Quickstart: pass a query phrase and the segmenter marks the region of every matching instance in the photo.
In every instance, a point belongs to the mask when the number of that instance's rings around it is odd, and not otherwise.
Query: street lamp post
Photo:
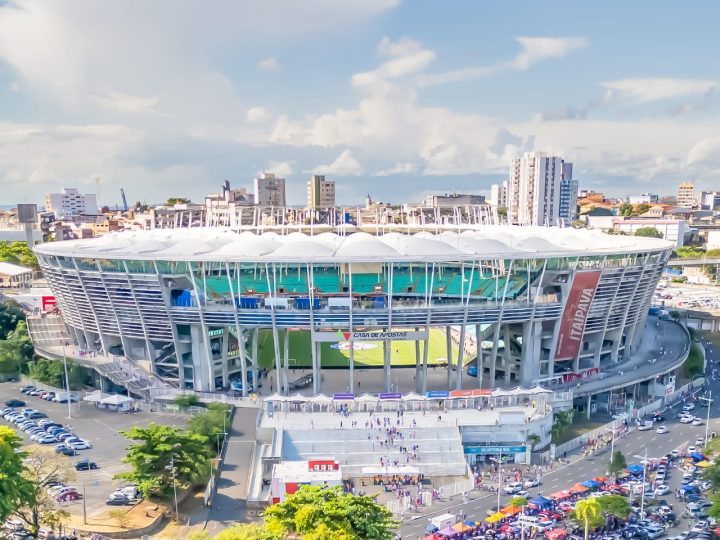
[[[65,344],[63,340],[62,351],[63,349],[63,359],[65,380],[67,405],[68,405],[68,427],[72,419],[71,410],[71,398],[70,393],[68,372],[67,365],[67,358],[65,352]]]
[[[501,494],[502,476],[502,472],[501,468],[502,462],[502,453],[500,453],[498,458],[489,458],[493,461],[497,463],[498,467],[498,478],[497,501],[497,511],[501,510],[500,509],[500,498]]]
[[[647,458],[647,447],[645,450],[644,456],[635,455],[633,456],[639,459],[642,459],[643,471],[642,483],[641,490],[641,505],[640,512],[641,520],[643,517],[644,509],[645,487],[646,482]]]
[[[700,397],[701,400],[707,401],[707,414],[706,418],[705,439],[705,446],[707,447],[708,442],[709,428],[710,412],[712,400],[712,390],[709,390],[709,397]]]
[[[172,453],[170,461],[170,465],[166,469],[170,471],[172,475],[173,481],[174,503],[176,519],[176,523],[179,523],[178,504],[176,484],[176,471],[174,463],[175,455],[176,454]]]

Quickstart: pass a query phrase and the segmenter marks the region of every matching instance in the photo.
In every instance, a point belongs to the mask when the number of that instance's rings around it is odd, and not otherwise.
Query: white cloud
[[[156,106],[160,100],[158,96],[146,97],[134,96],[116,92],[109,92],[109,93],[91,96],[100,104],[108,108],[131,113],[157,113]]]
[[[398,174],[405,174],[414,173],[418,171],[418,167],[415,163],[409,162],[397,162],[394,166],[387,169],[383,169],[375,172],[373,176],[388,176]]]
[[[268,121],[272,118],[272,114],[269,110],[265,108],[260,106],[256,106],[251,108],[247,110],[246,115],[246,120],[251,123],[263,123]]]
[[[688,153],[687,160],[688,164],[693,166],[704,165],[708,165],[717,169],[720,169],[720,137],[705,138],[699,142],[690,149]]]
[[[257,65],[257,69],[260,71],[275,71],[279,70],[280,66],[278,60],[274,57],[269,57],[260,61]]]
[[[320,174],[324,174],[342,176],[355,176],[363,174],[364,170],[360,164],[352,155],[351,150],[345,149],[330,165],[322,165],[315,167],[314,172]]]
[[[719,82],[713,80],[666,78],[636,78],[604,82],[603,86],[606,90],[605,98],[606,102],[624,98],[639,102],[650,102],[681,97],[704,95],[716,88]]]
[[[589,43],[587,39],[579,37],[519,37],[515,40],[521,45],[522,49],[520,53],[512,61],[507,64],[507,68],[522,71],[541,61],[553,58],[560,58],[576,50],[587,47]]]
[[[263,170],[266,172],[270,172],[275,174],[276,176],[285,178],[293,173],[292,162],[275,162],[271,163],[268,167]]]
[[[515,40],[521,45],[521,51],[512,60],[487,66],[474,66],[438,73],[424,74],[418,77],[418,83],[422,86],[428,86],[479,79],[501,71],[523,71],[540,62],[548,59],[564,57],[571,52],[581,48],[587,47],[589,43],[587,39],[576,37],[519,37]]]
[[[392,59],[385,62],[374,70],[357,74],[352,77],[353,86],[367,86],[387,80],[397,78],[422,71],[435,59],[435,52],[423,48],[419,42],[406,37],[394,42],[384,36],[378,46],[378,52],[383,55],[392,57]]]

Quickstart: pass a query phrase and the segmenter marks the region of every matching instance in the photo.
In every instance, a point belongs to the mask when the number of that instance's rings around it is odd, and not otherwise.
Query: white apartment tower
[[[490,205],[496,208],[503,207],[507,207],[507,200],[508,182],[504,181],[500,184],[495,184],[491,185],[490,200]]]
[[[677,206],[685,208],[692,208],[696,206],[697,202],[695,196],[695,188],[694,183],[690,182],[684,182],[678,185],[677,194]]]
[[[254,198],[255,204],[259,206],[280,207],[286,206],[286,202],[285,179],[277,177],[272,173],[264,172],[258,177],[254,178]]]
[[[564,222],[560,213],[561,186],[565,162],[561,157],[532,152],[524,154],[522,158],[513,159],[508,180],[507,197],[508,220],[510,224],[528,225],[555,226]],[[565,171],[572,171],[569,167],[565,166]]]
[[[64,188],[61,193],[48,193],[45,197],[45,212],[53,212],[57,219],[65,219],[80,215],[98,215],[98,207],[96,194],[82,194],[75,188]]]
[[[325,175],[312,175],[310,179],[307,183],[307,208],[331,208],[335,207],[335,182],[325,180]]]

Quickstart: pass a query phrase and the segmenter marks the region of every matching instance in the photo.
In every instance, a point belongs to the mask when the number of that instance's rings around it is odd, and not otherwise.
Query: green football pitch
[[[291,331],[290,336],[289,351],[290,367],[307,368],[312,367],[311,344],[310,331]],[[430,329],[428,360],[428,365],[443,364],[447,363],[446,339],[444,331],[439,329]],[[396,366],[415,366],[415,341],[393,341],[391,352],[391,365]],[[356,367],[379,367],[383,365],[383,349],[382,342],[362,342],[375,346],[365,350],[355,350],[354,359]],[[331,348],[332,343],[322,342],[321,347],[322,367],[349,367],[350,351]],[[260,331],[259,348],[259,362],[262,367],[272,368],[275,364],[272,331]],[[282,332],[280,334],[279,351],[283,354]],[[457,344],[453,343],[453,359],[457,354]],[[425,342],[420,342],[421,361]],[[466,354],[463,364],[471,360],[471,356]]]

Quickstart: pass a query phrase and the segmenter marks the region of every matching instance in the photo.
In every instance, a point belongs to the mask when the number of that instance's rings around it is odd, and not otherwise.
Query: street
[[[677,415],[682,405],[677,404],[664,412],[665,420],[656,425],[668,425],[669,431],[665,434],[657,434],[655,430],[645,431],[634,430],[615,441],[615,449],[623,452],[628,464],[639,461],[646,451],[648,458],[658,458],[686,444],[694,445],[696,438],[705,436],[706,426],[695,426],[679,423]],[[556,463],[553,470],[544,473],[541,485],[536,488],[528,489],[531,498],[539,494],[546,496],[560,490],[569,488],[575,484],[599,476],[606,476],[610,459],[610,448],[607,447],[590,456],[582,458],[582,447],[567,456],[569,464]],[[407,516],[399,528],[400,535],[405,539],[422,538],[426,526],[432,517],[446,513],[466,513],[468,519],[481,520],[486,517],[486,512],[497,504],[497,494],[484,491],[473,491],[467,502],[463,503],[460,497],[432,506],[432,512]],[[720,399],[714,399],[709,410],[710,419],[708,433],[720,431]],[[681,485],[681,474],[672,468],[667,483],[671,492],[665,497],[676,505],[683,504],[674,501],[673,491]],[[714,347],[706,345],[708,375],[720,359],[720,355]],[[720,397],[720,383],[708,377],[706,381],[714,396]],[[699,401],[692,413],[705,420],[709,409],[700,407]],[[513,496],[501,494],[501,506],[506,504]]]

